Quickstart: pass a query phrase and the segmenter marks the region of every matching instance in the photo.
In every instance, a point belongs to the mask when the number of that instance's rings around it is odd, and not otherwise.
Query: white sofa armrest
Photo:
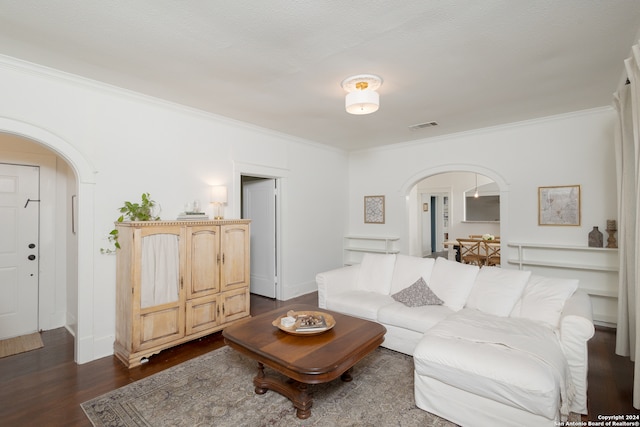
[[[588,341],[594,335],[595,331],[593,321],[591,300],[588,294],[582,290],[576,290],[572,296],[565,302],[560,318],[560,328],[561,340],[570,339],[578,339],[584,341]]]
[[[581,290],[577,290],[565,303],[560,320],[560,341],[570,369],[573,383],[576,390],[576,395],[571,405],[570,410],[577,413],[587,414],[587,388],[588,354],[587,342],[595,333],[592,315],[592,305],[589,295]]]
[[[316,277],[316,281],[318,288],[318,306],[321,308],[326,308],[326,302],[329,297],[333,297],[338,294],[347,291],[356,289],[358,275],[360,268],[360,264],[344,267],[317,274]]]

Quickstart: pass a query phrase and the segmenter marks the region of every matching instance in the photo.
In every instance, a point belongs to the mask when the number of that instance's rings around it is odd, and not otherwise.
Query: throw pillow
[[[390,293],[394,294],[412,285],[418,277],[422,277],[427,283],[430,279],[435,261],[433,258],[424,258],[400,254],[396,254],[396,259],[395,266],[391,283],[391,288]]]
[[[536,275],[532,275],[525,288],[521,300],[515,306],[511,315],[513,317],[522,317],[537,321],[543,322],[554,328],[558,327],[561,314],[566,301],[578,288],[579,280],[575,279],[569,279],[545,277]]]
[[[464,264],[454,261],[450,261],[440,256],[436,260],[429,284],[430,288],[444,301],[443,305],[448,307],[454,311],[459,311],[464,307],[479,270],[478,266],[468,264]]]
[[[502,268],[485,266],[480,269],[466,304],[467,307],[476,309],[485,313],[503,317],[508,317],[516,304],[522,295],[524,289],[531,275],[530,271],[513,270]]]
[[[391,282],[396,258],[396,254],[381,254],[365,253],[360,266],[356,288],[362,290],[370,291],[386,295],[390,295]]]
[[[422,277],[420,277],[414,284],[392,295],[393,299],[409,307],[416,307],[428,305],[442,305],[443,301],[430,289]]]

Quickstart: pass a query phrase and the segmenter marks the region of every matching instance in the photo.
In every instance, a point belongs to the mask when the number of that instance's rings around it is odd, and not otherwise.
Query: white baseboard
[[[292,286],[287,287],[283,289],[283,295],[281,295],[281,300],[285,301],[300,296],[317,291],[317,285],[314,279],[313,281],[302,283]]]

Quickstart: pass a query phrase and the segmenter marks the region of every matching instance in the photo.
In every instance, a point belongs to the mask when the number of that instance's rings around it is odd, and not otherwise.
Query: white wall
[[[340,245],[346,222],[346,206],[347,156],[341,151],[200,112],[27,64],[0,56],[0,92],[8,102],[0,103],[0,118],[25,123],[59,139],[96,171],[89,196],[79,202],[81,230],[89,230],[90,236],[79,237],[81,256],[89,256],[90,279],[86,281],[80,271],[77,302],[78,322],[91,325],[88,331],[79,326],[84,355],[75,355],[82,362],[111,354],[115,327],[115,257],[100,254],[100,248],[107,245],[106,237],[119,213],[117,209],[127,200],[136,201],[147,191],[162,207],[161,218],[174,219],[183,208],[185,202],[198,199],[206,203],[210,184],[225,184],[229,186],[229,203],[224,217],[240,217],[236,208],[240,190],[234,187],[234,165],[238,163],[259,165],[288,171],[282,195],[283,272],[281,285],[286,298],[315,290],[314,274],[341,262]],[[91,254],[82,253],[86,244]],[[81,190],[87,187],[81,178]],[[73,295],[66,300],[74,302]]]
[[[401,251],[409,253],[407,197],[411,188],[425,177],[447,171],[466,171],[477,172],[495,180],[501,186],[501,239],[508,241],[517,241],[587,245],[587,233],[596,225],[604,229],[607,219],[617,218],[613,127],[615,116],[613,108],[603,108],[459,134],[351,153],[349,163],[349,233],[401,236]],[[540,227],[537,221],[537,192],[539,186],[570,185],[582,185],[582,225],[578,227]],[[386,225],[363,224],[362,200],[364,196],[373,194],[386,194]]]

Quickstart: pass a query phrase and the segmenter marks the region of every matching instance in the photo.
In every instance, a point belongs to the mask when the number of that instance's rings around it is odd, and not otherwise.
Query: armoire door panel
[[[228,225],[222,227],[221,233],[222,239],[222,259],[221,282],[222,290],[244,287],[249,285],[249,247],[249,230],[248,225]]]
[[[164,343],[173,341],[184,336],[183,316],[183,312],[179,306],[175,306],[161,310],[140,314],[140,326],[139,345],[133,350],[135,351],[153,347]]]
[[[228,322],[248,316],[250,313],[250,299],[249,288],[235,290],[224,292],[223,306],[224,322]]]
[[[189,246],[187,255],[190,267],[188,272],[187,279],[188,286],[187,293],[187,298],[195,298],[220,292],[220,277],[219,270],[220,246],[219,227],[190,227],[188,234],[189,238],[188,245]]]
[[[219,300],[217,295],[212,296],[208,296],[186,301],[186,331],[187,335],[193,334],[202,331],[215,327],[219,324],[220,312]]]

